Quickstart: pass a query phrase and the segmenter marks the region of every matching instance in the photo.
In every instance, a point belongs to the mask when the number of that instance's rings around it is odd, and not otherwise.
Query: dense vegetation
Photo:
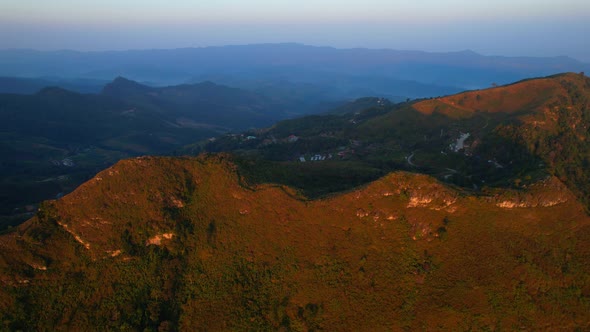
[[[530,198],[520,198],[517,191],[500,191],[493,196],[477,198],[455,191],[426,176],[398,173],[389,175],[364,188],[327,199],[309,201],[289,188],[267,185],[254,187],[237,176],[235,165],[224,156],[203,156],[194,159],[142,158],[120,162],[63,199],[43,205],[40,214],[11,233],[0,237],[0,325],[6,330],[129,330],[133,331],[256,330],[308,331],[315,330],[434,330],[588,329],[590,318],[590,250],[590,221],[571,193],[556,180],[529,188]],[[508,200],[529,206],[511,209],[499,207]]]
[[[540,157],[549,167],[550,172],[558,177],[577,193],[586,205],[590,206],[590,152],[590,147],[588,143],[590,128],[590,79],[586,77],[582,73],[576,77],[572,75],[568,77],[557,77],[567,94],[547,106],[548,110],[540,121],[546,122],[553,121],[549,128],[534,122],[525,122],[521,127],[507,126],[500,129],[499,133],[504,137],[510,138],[524,145],[531,153]]]

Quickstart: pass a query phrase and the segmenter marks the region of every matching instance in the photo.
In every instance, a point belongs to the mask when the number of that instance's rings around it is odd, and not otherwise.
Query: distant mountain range
[[[382,99],[365,98],[339,108],[334,114],[318,115],[280,122],[270,128],[229,135],[207,143],[204,148],[234,151],[229,153],[204,153],[196,157],[138,157],[122,161],[100,173],[63,198],[43,203],[34,217],[0,236],[0,330],[101,330],[175,331],[212,330],[263,331],[398,331],[588,330],[590,319],[590,180],[588,135],[590,126],[590,79],[581,74],[569,73],[449,96],[393,105]],[[116,82],[143,96],[154,92],[129,81]]]
[[[348,99],[369,96],[385,97],[395,100],[445,95],[458,92],[462,90],[489,87],[492,83],[505,84],[530,77],[544,76],[568,71],[573,72],[590,71],[590,66],[567,57],[543,58],[484,56],[468,51],[445,53],[431,53],[415,51],[356,49],[338,49],[327,47],[316,47],[297,44],[262,44],[252,45],[178,49],[98,52],[11,50],[0,51],[0,75],[15,77],[60,77],[65,80],[77,78],[108,80],[120,76],[157,85],[167,85],[210,80],[217,83],[270,93],[296,87],[299,92],[311,88],[325,99]]]

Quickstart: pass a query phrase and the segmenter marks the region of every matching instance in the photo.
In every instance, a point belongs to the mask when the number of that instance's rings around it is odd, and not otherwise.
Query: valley
[[[69,192],[101,170],[122,159],[142,155],[168,155],[187,144],[221,134],[231,130],[243,130],[248,128],[269,125],[280,119],[290,117],[294,112],[288,105],[251,92],[207,82],[197,84],[163,87],[150,87],[120,77],[106,85],[99,94],[76,93],[57,87],[46,87],[33,94],[0,94],[0,115],[3,121],[0,125],[0,231],[30,218],[41,201],[60,197]]]

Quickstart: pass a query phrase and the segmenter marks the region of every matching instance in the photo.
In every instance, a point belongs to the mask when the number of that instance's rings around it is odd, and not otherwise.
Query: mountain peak
[[[112,84],[123,84],[134,83],[138,83],[134,81],[126,78],[122,76],[118,76],[113,80]]]
[[[464,49],[466,50],[460,50],[462,51],[455,52],[455,54],[467,56],[480,56],[480,54],[474,51],[469,49]]]
[[[43,88],[36,93],[37,95],[44,96],[60,96],[76,94],[74,92],[55,86],[49,86],[44,88]]]
[[[102,94],[111,95],[116,95],[134,93],[140,93],[150,91],[152,88],[148,86],[144,85],[132,80],[130,80],[121,76],[118,76],[110,83],[106,85],[103,89]]]

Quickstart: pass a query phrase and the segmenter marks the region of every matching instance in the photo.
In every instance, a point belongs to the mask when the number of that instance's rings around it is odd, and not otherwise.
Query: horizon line
[[[387,47],[380,48],[364,47],[340,47],[325,45],[318,45],[296,42],[280,42],[274,43],[271,42],[267,43],[255,43],[233,44],[198,46],[175,47],[167,48],[143,48],[121,49],[86,50],[67,48],[44,49],[26,48],[0,48],[0,52],[11,51],[26,51],[44,53],[57,53],[61,52],[84,53],[108,53],[131,52],[160,51],[191,50],[213,48],[238,47],[265,46],[298,46],[314,48],[326,48],[340,51],[347,50],[389,51],[413,53],[436,54],[452,54],[467,53],[478,56],[486,57],[509,58],[536,58],[540,59],[563,58],[567,58],[585,64],[590,64],[590,63],[569,55],[540,56],[530,55],[516,55],[516,56],[492,54],[483,54],[468,48],[466,49],[450,51],[430,51],[415,49],[399,49]]]

